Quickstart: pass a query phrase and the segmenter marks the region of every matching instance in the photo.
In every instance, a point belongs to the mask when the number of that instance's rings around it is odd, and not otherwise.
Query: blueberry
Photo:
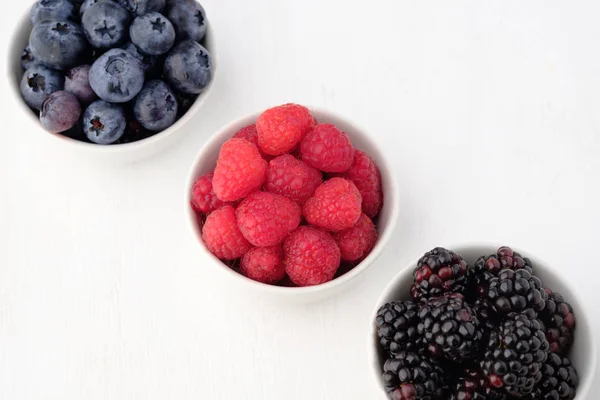
[[[132,42],[129,42],[120,48],[126,51],[140,61],[145,72],[147,72],[154,68],[157,61],[157,57],[148,55],[141,52],[138,49]]]
[[[72,93],[84,104],[89,104],[97,98],[89,83],[89,72],[92,66],[88,65],[80,65],[80,66],[73,68],[66,73],[65,78],[65,91]]]
[[[64,77],[60,72],[41,65],[34,65],[24,73],[20,86],[20,90],[24,100],[32,108],[40,110],[44,102],[51,94],[64,88]]]
[[[195,41],[190,40],[186,40],[175,46],[166,59],[164,66],[164,75],[170,85],[181,92],[188,94],[197,94],[201,93],[211,80],[212,66],[211,56],[205,48]]]
[[[38,22],[34,27],[30,35],[29,45],[32,53],[39,62],[51,68],[60,69],[67,69],[80,64],[86,53],[87,47],[87,42],[81,26],[75,23],[68,21],[47,21]]]
[[[29,45],[23,51],[21,57],[21,67],[24,71],[34,66],[39,64],[35,59],[35,58],[31,52]]]
[[[160,13],[153,12],[136,18],[133,22],[130,28],[130,33],[131,41],[144,53],[151,55],[160,55],[168,52],[172,47],[175,41],[175,31],[170,21]]]
[[[82,17],[87,10],[88,9],[93,5],[99,2],[104,1],[111,1],[113,2],[117,0],[85,0],[81,5],[79,12],[80,13],[80,17]]]
[[[92,66],[89,75],[90,84],[95,93],[102,99],[109,102],[118,103],[124,103],[130,101],[141,91],[144,81],[144,72],[141,63],[133,56],[124,50],[120,49],[111,49],[96,60]]]
[[[128,31],[130,20],[130,16],[127,10],[117,3],[109,1],[103,1],[95,4],[88,8],[83,15],[82,20],[83,29],[88,40],[94,48],[112,48],[126,41],[128,35]]]
[[[100,100],[91,104],[85,111],[83,119],[83,128],[86,135],[89,140],[95,143],[105,145],[112,144],[122,137],[126,127],[126,120],[123,108],[119,105],[110,103]]]
[[[173,23],[176,31],[178,40],[191,39],[200,42],[204,37],[206,33],[207,27],[206,13],[202,6],[194,0],[174,0],[171,5],[167,14],[168,19]]]
[[[30,11],[30,19],[33,25],[34,25],[43,20],[75,20],[76,16],[76,10],[74,4],[67,0],[38,0],[33,6]]]
[[[64,91],[58,91],[50,95],[43,104],[40,116],[40,121],[45,129],[49,132],[56,133],[66,131],[75,126],[81,114],[81,107],[77,98],[71,93]]]
[[[174,94],[165,82],[158,80],[154,80],[146,83],[137,98],[134,108],[134,113],[135,117],[143,127],[151,131],[162,131],[169,127],[177,120],[178,112],[178,105]]]
[[[164,8],[167,0],[119,0],[121,4],[134,14],[140,16],[152,12],[161,12]]]

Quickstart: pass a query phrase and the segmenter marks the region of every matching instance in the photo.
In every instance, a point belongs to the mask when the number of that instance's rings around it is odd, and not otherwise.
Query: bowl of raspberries
[[[397,188],[391,176],[389,164],[371,137],[345,120],[330,113],[290,103],[274,107],[231,123],[215,134],[200,152],[191,169],[185,193],[186,208],[195,239],[219,268],[235,281],[271,294],[310,299],[321,298],[336,292],[345,283],[360,275],[377,257],[390,236],[397,217]]]
[[[375,309],[370,330],[368,349],[375,374],[382,391],[381,397],[396,400],[442,399],[459,400],[539,400],[567,400],[587,398],[596,369],[596,347],[589,319],[575,290],[570,287],[568,281],[543,262],[505,246],[474,245],[449,249],[438,247],[424,254],[416,264],[398,274],[385,290]]]
[[[35,118],[46,134],[72,146],[98,153],[122,154],[138,149],[142,153],[149,153],[163,147],[170,135],[195,114],[212,86],[214,71],[213,40],[204,8],[194,0],[39,0],[34,3],[15,36],[8,63],[14,89],[19,92],[20,104],[28,116]]]

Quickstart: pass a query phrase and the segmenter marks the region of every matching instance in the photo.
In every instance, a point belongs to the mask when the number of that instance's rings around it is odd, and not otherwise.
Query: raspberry
[[[302,205],[307,199],[311,197],[316,189],[322,183],[322,176],[321,172],[288,154],[284,154],[270,161],[265,186],[266,191],[284,196]]]
[[[258,134],[255,123],[240,129],[232,138],[237,138],[244,139],[255,145],[258,149],[264,159],[268,161],[272,159],[273,157],[261,151],[259,147],[258,140]]]
[[[284,243],[284,262],[286,271],[292,282],[299,286],[310,286],[322,284],[332,280],[340,264],[340,251],[333,238],[330,234],[310,226],[301,226],[288,237]]]
[[[257,148],[245,139],[233,138],[225,142],[221,148],[213,179],[213,189],[218,198],[223,201],[235,201],[243,198],[252,192],[260,188],[266,179],[266,173],[268,166],[267,162],[262,158]]]
[[[192,188],[191,206],[197,213],[209,213],[224,206],[226,203],[218,199],[213,190],[212,182],[214,174],[215,173],[211,172],[202,176],[196,180]]]
[[[334,235],[338,246],[341,252],[341,259],[345,261],[355,261],[366,257],[370,252],[374,246],[378,236],[376,228],[371,219],[364,214],[362,214],[354,226],[345,230],[338,232]]]
[[[348,136],[331,124],[319,124],[310,132],[306,136],[301,142],[300,151],[302,160],[308,164],[324,172],[346,172],[353,164],[355,151]]]
[[[286,236],[297,228],[301,221],[301,210],[299,205],[283,196],[271,193],[263,192],[255,192],[243,200],[238,207],[236,211],[236,215],[238,226],[246,239],[255,246],[260,247],[273,246],[282,243]]]
[[[242,234],[237,225],[234,208],[228,205],[209,214],[204,224],[202,232],[202,238],[209,251],[220,259],[231,260],[241,257],[252,247]]]
[[[243,274],[249,278],[256,281],[268,284],[274,284],[282,280],[285,275],[285,268],[283,262],[283,254],[281,246],[274,246],[272,247],[255,247],[248,251],[243,257],[241,261],[240,268]]]
[[[310,224],[332,231],[340,231],[354,226],[358,220],[361,214],[361,206],[362,198],[357,188],[351,181],[341,178],[335,177],[321,184],[316,190],[313,196],[304,204],[304,215],[306,219]]]
[[[362,206],[363,211],[368,217],[373,218],[378,214],[381,209],[383,201],[383,193],[380,172],[375,162],[364,152],[356,150],[353,163],[349,170],[345,172],[342,176],[352,181],[357,187],[362,196],[363,201]]]
[[[310,112],[306,107],[295,104],[285,104],[267,110],[259,116],[256,125],[258,133],[259,148],[267,154],[275,156],[291,151],[315,125],[315,121]]]

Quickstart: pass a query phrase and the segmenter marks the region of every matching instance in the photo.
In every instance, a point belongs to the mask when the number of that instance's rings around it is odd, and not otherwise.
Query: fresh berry
[[[244,139],[232,138],[223,144],[221,148],[213,180],[213,188],[218,198],[224,201],[236,201],[244,198],[261,187],[265,181],[268,164],[261,156],[257,148],[253,145]]]
[[[233,260],[241,257],[252,248],[251,244],[246,240],[238,228],[235,216],[235,211],[233,207],[229,206],[225,206],[210,213],[206,219],[202,231],[202,238],[208,250],[220,259],[227,260]]]
[[[110,1],[101,1],[89,7],[82,17],[82,25],[86,36],[91,45],[96,48],[103,49],[108,49],[122,44],[127,40],[130,21],[130,16],[127,10],[117,3]]]
[[[406,351],[418,352],[422,345],[422,339],[418,332],[418,324],[420,320],[418,316],[419,308],[416,303],[409,301],[399,301],[386,304],[379,309],[376,318],[377,332],[381,345],[386,352],[391,355]]]
[[[336,177],[324,182],[316,189],[314,194],[304,205],[303,212],[306,219],[310,224],[317,226],[330,231],[339,231],[350,228],[355,225],[361,215],[361,196],[357,188],[351,181],[341,178]]]
[[[129,101],[139,94],[144,84],[144,72],[141,64],[137,59],[127,52],[121,49],[111,49],[94,62],[89,72],[90,84],[96,94],[103,100],[113,103],[124,103]]]
[[[542,380],[542,368],[548,356],[549,345],[545,337],[539,321],[522,314],[517,314],[505,320],[496,330],[490,334],[481,367],[491,386],[503,391],[511,396],[523,397],[533,393],[535,386]]]
[[[156,65],[158,57],[145,54],[139,51],[139,49],[131,42],[129,42],[120,48],[126,51],[140,61],[144,70],[144,72],[148,72],[152,70]]]
[[[532,276],[530,272],[524,269],[510,270],[512,269],[504,269],[495,277],[490,281],[487,296],[494,311],[501,315],[508,315],[514,313],[520,313],[528,309],[534,310],[534,314],[538,313],[544,309],[548,297],[542,286],[541,282],[538,277]]]
[[[146,83],[135,101],[134,111],[135,117],[145,129],[152,131],[161,131],[166,129],[172,125],[177,119],[178,105],[175,96],[167,84],[159,80],[154,80]]]
[[[340,264],[340,251],[333,238],[329,233],[320,230],[309,226],[301,226],[284,241],[284,262],[287,274],[293,283],[299,286],[312,286],[322,284],[332,280]]]
[[[70,21],[55,21],[46,20],[38,22],[34,27],[30,35],[29,47],[36,60],[50,68],[61,69],[66,69],[74,67],[81,64],[88,47],[88,45],[83,30],[80,25]]]
[[[131,41],[144,53],[150,55],[159,55],[167,53],[172,47],[175,41],[175,31],[170,21],[164,16],[157,12],[152,12],[136,18],[131,25],[130,30]]]
[[[260,247],[265,247],[274,246],[282,243],[285,238],[298,227],[301,221],[301,209],[297,204],[285,197],[276,194],[264,192],[254,192],[244,199],[240,204],[236,210],[236,216],[240,230],[249,242],[255,246]]]
[[[174,88],[179,91],[186,94],[199,94],[207,87],[210,82],[212,73],[212,59],[208,51],[203,46],[196,42],[191,40],[185,40],[176,45],[169,53],[164,64],[164,75],[169,84]]]
[[[344,261],[357,261],[362,259],[368,255],[373,248],[378,238],[377,230],[371,219],[364,214],[362,214],[354,226],[352,227],[335,233],[334,236],[341,252],[341,259]]]
[[[561,294],[545,289],[548,296],[544,310],[540,314],[540,319],[544,322],[546,337],[549,342],[551,351],[560,355],[565,355],[573,341],[576,322],[573,310],[570,304],[566,302]]]
[[[192,188],[191,205],[194,210],[199,213],[209,213],[227,204],[218,199],[213,190],[212,183],[214,172],[211,172],[198,178],[195,182]]]
[[[35,59],[33,55],[29,46],[25,46],[27,47],[23,50],[21,57],[21,67],[23,71],[27,71],[26,70],[39,64]]]
[[[196,0],[174,0],[167,13],[167,16],[174,26],[176,31],[178,40],[192,39],[197,42],[201,42],[206,33],[207,27],[207,23],[206,14],[202,6]]]
[[[363,213],[372,218],[376,217],[380,211],[383,203],[383,193],[380,172],[375,162],[364,152],[356,150],[354,156],[353,165],[344,173],[339,175],[354,182],[362,196],[363,201],[362,204]]]
[[[34,65],[25,72],[20,83],[20,90],[23,98],[29,107],[36,109],[41,110],[43,103],[51,94],[64,88],[64,77],[60,72],[40,65]]]
[[[80,16],[83,17],[83,16],[88,9],[95,4],[99,2],[103,2],[108,1],[116,2],[116,0],[85,0],[81,5],[79,11]]]
[[[444,387],[445,389],[443,372],[440,367],[430,360],[423,356],[413,352],[402,351],[385,362],[383,369],[384,372],[382,378],[385,389],[390,400],[438,400],[445,399]]]
[[[293,150],[304,137],[314,126],[314,120],[310,112],[306,107],[295,104],[285,104],[267,110],[260,115],[256,123],[258,134],[259,146],[261,150],[270,155],[276,156]]]
[[[448,292],[463,293],[466,285],[467,269],[467,263],[463,260],[461,256],[451,251],[438,247],[424,254],[418,262],[416,268],[413,273],[414,278],[414,282],[411,288],[411,296],[416,300],[425,299],[438,296]]]
[[[301,143],[300,152],[302,160],[308,164],[324,172],[333,172],[338,173],[347,171],[353,164],[355,151],[350,140],[346,134],[331,124],[319,124],[305,136]]]
[[[265,153],[260,150],[258,142],[258,135],[255,124],[252,124],[241,129],[232,137],[244,139],[255,145],[259,150],[262,156],[265,160],[270,161],[273,157]]]
[[[167,0],[119,0],[122,5],[126,8],[132,13],[136,15],[141,16],[153,12],[161,12],[164,8]]]
[[[69,0],[38,0],[31,9],[30,16],[31,23],[34,25],[43,20],[55,20],[59,21],[68,20],[74,20],[76,16],[75,7]]]
[[[506,395],[491,386],[482,372],[476,369],[466,369],[453,383],[453,387],[451,388],[449,400],[506,400]]]
[[[275,246],[271,247],[256,247],[251,249],[242,257],[240,267],[243,274],[249,278],[256,281],[268,284],[276,284],[284,278],[285,274],[285,268],[283,262],[283,253],[280,246]]]
[[[90,141],[97,144],[106,145],[114,143],[123,136],[127,124],[124,110],[120,105],[106,102],[102,100],[98,100],[91,104],[84,113],[83,120],[83,125],[84,133]]]
[[[275,158],[270,161],[265,184],[265,191],[282,195],[302,205],[313,195],[316,189],[321,183],[323,179],[321,172],[288,154],[284,154]]]
[[[89,83],[89,73],[91,66],[89,65],[81,65],[71,69],[65,74],[65,90],[75,95],[80,100],[82,104],[89,104],[97,98]]]
[[[43,103],[42,109],[40,115],[40,121],[42,125],[48,132],[55,133],[59,133],[70,129],[75,126],[81,114],[81,107],[77,98],[71,93],[64,91],[57,91],[50,95],[47,100]]]
[[[542,369],[542,379],[539,385],[542,397],[537,397],[544,400],[573,400],[576,396],[576,389],[579,383],[579,378],[576,370],[572,365],[569,359],[560,356],[554,353],[550,353]]]

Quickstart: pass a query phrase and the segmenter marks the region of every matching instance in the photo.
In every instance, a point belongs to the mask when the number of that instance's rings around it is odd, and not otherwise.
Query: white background
[[[365,343],[370,312],[379,294],[394,274],[431,247],[482,240],[521,247],[563,269],[588,303],[598,303],[600,199],[600,45],[599,2],[544,1],[272,0],[203,0],[217,39],[219,76],[210,98],[177,144],[150,160],[125,167],[78,160],[47,145],[40,132],[17,112],[4,75],[1,84],[0,211],[0,398],[5,399],[378,399],[366,359]],[[364,284],[329,301],[307,306],[268,303],[239,294],[215,282],[211,264],[202,258],[184,223],[181,200],[184,181],[193,157],[212,132],[235,118],[287,101],[325,107],[350,118],[373,135],[392,159],[401,191],[401,215],[396,234]],[[2,62],[6,65],[6,44],[30,2],[5,1],[1,12]],[[592,307],[596,319],[600,318],[600,308]]]

